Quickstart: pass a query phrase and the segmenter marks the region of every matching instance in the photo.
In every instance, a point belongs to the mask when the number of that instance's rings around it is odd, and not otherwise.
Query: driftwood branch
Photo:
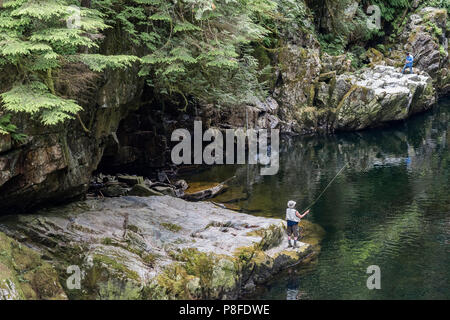
[[[199,201],[211,198],[225,191],[227,187],[227,183],[231,180],[235,178],[235,176],[232,177],[217,185],[217,186],[194,193],[190,194],[183,194],[182,199],[189,201]]]

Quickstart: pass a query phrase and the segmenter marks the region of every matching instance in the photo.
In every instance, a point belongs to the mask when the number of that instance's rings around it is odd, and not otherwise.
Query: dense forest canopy
[[[185,110],[190,101],[199,101],[220,107],[250,101],[259,96],[263,96],[270,86],[266,82],[273,66],[272,56],[283,43],[283,34],[286,30],[302,28],[316,35],[324,51],[334,54],[351,51],[357,59],[370,39],[383,39],[390,36],[383,31],[368,30],[365,24],[367,6],[373,2],[381,7],[384,30],[395,31],[399,29],[414,1],[402,0],[389,1],[383,0],[355,2],[357,6],[356,18],[346,21],[335,17],[353,1],[322,0],[318,1],[268,0],[84,0],[80,1],[60,0],[5,0],[0,10],[0,69],[8,70],[9,80],[13,79],[1,96],[0,133],[13,133],[15,138],[20,139],[15,127],[10,121],[12,113],[25,113],[47,125],[54,125],[76,116],[82,109],[82,103],[66,92],[62,92],[55,85],[60,70],[77,63],[84,64],[95,73],[110,68],[126,69],[136,65],[156,96],[180,102],[180,110]],[[449,2],[445,0],[430,0],[420,4],[449,8]],[[114,39],[113,44],[104,45],[105,34]],[[315,25],[309,25],[307,21],[314,13]],[[80,15],[79,24],[74,17],[74,13]]]

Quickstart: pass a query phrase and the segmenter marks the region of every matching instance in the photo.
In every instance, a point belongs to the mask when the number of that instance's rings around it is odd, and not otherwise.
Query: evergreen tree
[[[140,75],[146,77],[148,84],[163,98],[181,99],[186,107],[189,98],[219,106],[248,102],[264,88],[258,81],[258,63],[252,55],[252,42],[261,40],[270,32],[257,22],[259,17],[270,16],[276,9],[276,3],[270,0],[189,0],[175,1],[153,0],[124,0],[120,1],[104,0],[93,0],[92,7],[105,13],[107,23],[124,31],[128,39],[135,46],[143,48],[146,53],[142,58],[142,67]]]
[[[62,98],[55,90],[54,79],[54,71],[70,60],[75,60],[83,62],[97,72],[107,67],[121,67],[128,66],[138,58],[127,56],[117,56],[111,57],[94,54],[80,54],[81,50],[87,51],[99,48],[94,35],[109,27],[103,22],[102,15],[99,11],[86,8],[68,7],[73,3],[63,0],[8,0],[3,2],[3,6],[0,10],[0,66],[11,65],[16,68],[19,80],[7,91],[0,95],[4,109],[9,112],[23,112],[39,118],[44,125],[52,125],[60,123],[78,113],[82,108],[76,101]]]

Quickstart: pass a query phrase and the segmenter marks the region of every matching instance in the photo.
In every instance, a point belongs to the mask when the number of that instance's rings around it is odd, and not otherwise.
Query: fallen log
[[[231,180],[235,178],[235,176],[232,177],[219,184],[215,186],[198,192],[192,193],[185,193],[181,198],[188,201],[201,201],[207,199],[212,198],[219,194],[223,192],[227,189],[227,185],[226,184]]]

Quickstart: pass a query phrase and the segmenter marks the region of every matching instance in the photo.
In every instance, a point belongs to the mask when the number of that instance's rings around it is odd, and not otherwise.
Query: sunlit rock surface
[[[84,273],[81,290],[66,290],[70,298],[124,299],[235,298],[266,280],[272,275],[297,262],[312,252],[311,246],[303,243],[296,249],[288,249],[284,228],[285,221],[252,216],[227,210],[210,203],[192,203],[168,196],[146,198],[128,197],[81,202],[40,212],[36,215],[25,215],[14,217],[0,224],[1,228],[24,243],[39,250],[56,263],[61,271],[60,277],[63,286],[68,275],[64,273],[68,265],[78,265]]]
[[[350,88],[344,95],[337,106],[335,127],[339,130],[358,130],[370,127],[376,127],[386,122],[402,120],[415,113],[427,110],[435,103],[435,91],[433,87],[432,80],[427,74],[403,74],[393,67],[381,66],[377,66],[372,69],[366,69],[358,74],[352,75],[345,75],[338,77],[338,82],[343,81],[350,85]]]

